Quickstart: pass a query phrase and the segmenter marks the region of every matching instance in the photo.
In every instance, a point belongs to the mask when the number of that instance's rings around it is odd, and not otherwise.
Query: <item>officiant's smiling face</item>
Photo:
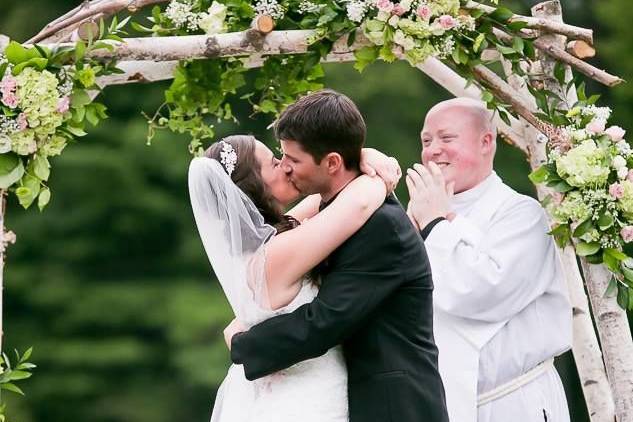
[[[495,139],[494,130],[490,127],[489,116],[485,109],[481,109],[479,103],[473,100],[455,99],[440,103],[431,109],[427,115],[421,135],[422,147],[422,163],[426,165],[430,162],[436,163],[440,168],[445,178],[447,183],[455,182],[454,191],[458,193],[472,188],[480,183],[491,173],[495,147]]]

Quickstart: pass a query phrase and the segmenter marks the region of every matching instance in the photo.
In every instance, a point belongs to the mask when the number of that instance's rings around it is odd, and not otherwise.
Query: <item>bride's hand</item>
[[[238,319],[233,319],[229,325],[224,329],[224,336],[225,342],[229,350],[231,350],[231,345],[232,339],[235,334],[246,331],[244,327]]]
[[[372,177],[377,175],[379,177],[384,181],[387,188],[388,194],[394,191],[402,175],[402,171],[398,162],[394,157],[389,157],[377,150],[372,148],[363,148],[361,152],[361,157],[360,168],[361,172]]]

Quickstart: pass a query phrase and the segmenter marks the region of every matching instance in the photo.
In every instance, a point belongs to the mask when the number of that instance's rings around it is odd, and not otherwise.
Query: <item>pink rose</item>
[[[606,135],[607,135],[612,138],[613,141],[619,141],[623,139],[626,133],[626,131],[620,127],[618,126],[612,126],[610,127],[604,131]]]
[[[68,111],[70,103],[70,99],[67,95],[58,101],[57,107],[57,111],[60,113],[64,113]]]
[[[439,17],[439,23],[442,28],[446,30],[449,30],[453,28],[457,25],[457,22],[452,16],[448,15],[443,15]]]
[[[619,183],[613,183],[609,188],[609,193],[613,198],[618,199],[622,198],[624,194],[624,186]]]
[[[633,241],[633,226],[626,226],[621,229],[621,230],[620,234],[625,242],[628,243],[632,241]]]
[[[432,12],[431,8],[427,5],[423,5],[419,6],[416,12],[419,17],[424,20],[429,20],[432,14]]]
[[[632,182],[633,182],[633,170],[629,170],[628,174],[627,175],[626,180],[628,180]]]
[[[384,12],[391,13],[395,6],[390,0],[377,0],[376,5],[376,6],[379,10]]]
[[[18,99],[16,95],[12,92],[3,92],[2,103],[11,108],[13,108],[17,107],[18,103]]]
[[[586,126],[586,130],[590,133],[594,134],[598,134],[604,132],[606,127],[606,121],[603,119],[594,119]]]
[[[0,82],[0,90],[4,92],[2,93],[14,91],[17,87],[17,79],[10,75],[7,75],[3,77],[3,78]]]
[[[405,9],[398,3],[397,5],[396,3],[393,9],[391,13],[397,16],[401,16],[405,13],[406,13]]]
[[[27,118],[26,117],[25,113],[20,113],[17,118],[17,122],[21,131],[25,130],[28,126]]]

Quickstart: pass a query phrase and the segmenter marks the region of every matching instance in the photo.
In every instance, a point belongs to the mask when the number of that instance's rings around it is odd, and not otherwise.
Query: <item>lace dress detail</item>
[[[242,365],[233,365],[218,394],[211,422],[348,422],[347,373],[341,347],[337,346],[320,357],[298,363],[286,369],[251,382],[245,379]],[[292,312],[303,304],[311,302],[318,292],[317,286],[307,280],[303,280],[300,291],[290,304],[285,307],[270,313],[267,317]]]

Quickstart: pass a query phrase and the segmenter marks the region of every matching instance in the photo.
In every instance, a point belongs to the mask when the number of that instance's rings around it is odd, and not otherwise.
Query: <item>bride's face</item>
[[[261,176],[264,182],[275,199],[284,207],[298,199],[300,193],[292,183],[289,178],[280,165],[280,160],[276,158],[271,150],[265,145],[259,141],[256,141],[255,153],[255,157],[259,163],[261,168]]]

